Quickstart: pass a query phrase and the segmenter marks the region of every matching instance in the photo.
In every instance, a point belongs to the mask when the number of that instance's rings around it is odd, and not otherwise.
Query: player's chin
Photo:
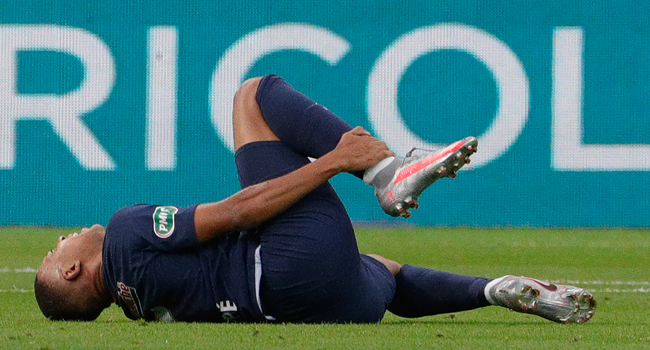
[[[81,232],[82,234],[90,232],[105,233],[105,229],[102,225],[98,224],[95,224],[91,226],[92,227],[82,229]]]

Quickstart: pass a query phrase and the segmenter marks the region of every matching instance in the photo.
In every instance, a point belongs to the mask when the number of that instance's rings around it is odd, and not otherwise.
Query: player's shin
[[[404,317],[419,317],[445,313],[464,311],[490,305],[482,292],[488,280],[483,278],[456,274],[409,265],[403,265],[399,273],[395,276],[396,282],[396,290],[394,298],[388,308],[394,314]]]

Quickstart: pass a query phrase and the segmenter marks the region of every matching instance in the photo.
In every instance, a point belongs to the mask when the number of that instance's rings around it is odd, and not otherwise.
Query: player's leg
[[[292,149],[303,156],[318,158],[322,156],[335,148],[343,134],[353,128],[349,124],[326,108],[295,89],[280,77],[276,75],[268,75],[259,79],[259,86],[255,97],[265,121],[278,137]]]
[[[385,266],[396,279],[396,288],[394,297],[387,309],[398,316],[412,318],[446,313],[463,311],[491,305],[486,298],[483,290],[490,280],[484,278],[460,275],[409,265],[402,265],[397,262],[375,254],[368,254],[368,256],[376,260]]]
[[[274,74],[259,78],[254,78],[246,82],[238,96],[240,104],[255,104],[247,110],[258,112],[272,133],[300,155],[317,158],[334,149],[342,134],[350,130],[351,126],[327,109],[293,88],[281,78]],[[375,192],[383,210],[391,216],[410,216],[409,208],[417,208],[418,198],[422,191],[439,179],[446,177],[454,178],[458,170],[469,162],[469,156],[476,151],[477,142],[475,138],[469,137],[455,143],[439,151],[422,151],[418,154],[410,154],[405,157],[390,157],[363,172],[353,174],[376,188]],[[252,89],[256,89],[254,99],[252,97]]]
[[[352,225],[343,205],[330,185],[325,183],[290,207],[281,214],[258,227],[251,236],[260,243],[261,268],[261,283],[259,292],[263,313],[281,322],[377,322],[381,319],[394,291],[394,279],[385,267],[377,262],[369,268],[362,266]],[[284,143],[273,140],[252,142],[243,145],[237,150],[236,159],[241,183],[243,187],[277,177],[309,163],[308,159],[288,148]],[[359,283],[370,279],[365,276],[371,274],[382,283]]]
[[[262,273],[259,293],[264,314],[272,316],[281,322],[378,322],[383,315],[389,300],[379,300],[380,296],[392,297],[391,280],[394,284],[393,276],[382,266],[375,266],[389,283],[367,285],[373,292],[368,294],[370,303],[355,308],[355,301],[365,299],[358,295],[358,282],[366,271],[362,266],[351,222],[343,205],[331,186],[327,183],[322,185],[276,217],[257,228],[256,232],[249,235],[260,243],[261,268]],[[238,94],[235,105],[234,122],[236,160],[241,186],[245,187],[284,175],[309,163],[309,159],[290,148],[273,133],[262,118],[255,104],[246,103],[251,92],[250,85],[254,80],[244,85]],[[374,292],[387,285],[388,292],[379,293]]]
[[[329,184],[324,184],[291,208],[287,212],[260,228],[263,250],[263,299],[271,314],[277,314],[280,321],[295,322],[376,322],[380,320],[388,303],[392,312],[405,317],[414,317],[466,310],[494,304],[537,315],[559,322],[584,322],[593,316],[595,302],[590,294],[578,287],[553,285],[527,278],[507,276],[490,282],[483,278],[459,275],[407,265],[403,266],[384,258],[359,256],[350,221],[342,204]],[[263,119],[258,104],[250,97],[255,95],[260,78],[243,84],[235,104],[234,121],[238,171],[243,187],[282,175],[307,164],[308,160],[285,145]],[[450,152],[456,152],[457,143]]]
[[[403,265],[400,270],[395,276],[396,282],[396,290],[394,299],[387,309],[400,317],[419,317],[438,314],[463,311],[491,305],[487,300],[484,294],[484,288],[490,280],[483,278],[456,274],[410,265]]]
[[[594,316],[596,303],[592,294],[581,288],[573,286],[553,284],[526,277],[505,276],[494,280],[489,280],[484,278],[461,275],[408,265],[403,266],[396,262],[377,255],[369,255],[387,267],[396,278],[396,291],[388,310],[401,317],[419,317],[468,310],[491,305],[503,306],[515,311],[533,314],[560,323],[584,323]]]

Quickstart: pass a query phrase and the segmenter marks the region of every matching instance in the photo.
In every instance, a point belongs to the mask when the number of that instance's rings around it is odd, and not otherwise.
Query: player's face
[[[105,230],[101,225],[94,225],[89,228],[83,228],[79,233],[75,232],[67,236],[60,236],[57,241],[56,248],[47,253],[43,261],[43,264],[71,261],[82,259],[86,254],[92,254],[102,247]]]

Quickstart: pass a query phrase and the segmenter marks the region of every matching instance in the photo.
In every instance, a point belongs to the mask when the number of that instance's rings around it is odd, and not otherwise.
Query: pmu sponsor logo
[[[175,227],[175,215],[178,211],[178,208],[171,206],[159,206],[154,210],[153,217],[153,226],[154,232],[158,237],[163,238],[167,238],[173,234]]]
[[[31,25],[9,24],[0,26],[0,128],[0,170],[14,169],[16,159],[16,121],[37,119],[48,121],[82,167],[88,170],[116,170],[118,165],[83,121],[81,117],[101,107],[108,100],[115,85],[117,70],[112,51],[98,35],[83,29],[58,25]],[[399,36],[382,51],[368,71],[366,98],[368,119],[375,133],[399,154],[404,154],[412,147],[436,149],[442,145],[428,143],[412,131],[402,117],[398,106],[399,84],[409,67],[419,58],[436,51],[451,50],[466,53],[486,67],[492,75],[497,93],[497,109],[490,125],[478,138],[482,151],[474,156],[471,167],[484,166],[507,153],[520,136],[528,122],[530,98],[529,78],[519,57],[506,43],[483,29],[460,23],[441,23],[415,29]],[[550,168],[557,171],[650,171],[650,144],[585,144],[582,113],[585,29],[578,27],[553,27],[549,71],[553,79],[550,103],[552,116]],[[344,37],[324,27],[303,23],[279,23],[254,30],[241,37],[223,52],[212,72],[209,95],[204,97],[210,102],[210,116],[214,129],[226,147],[233,150],[232,98],[243,80],[259,60],[268,55],[285,50],[296,50],[311,54],[335,67],[343,57],[354,54],[351,43]],[[178,26],[152,26],[147,29],[146,117],[144,156],[146,170],[175,171],[177,164],[176,136],[178,101],[178,58],[184,53],[180,50]],[[22,51],[52,51],[74,56],[80,61],[85,73],[77,89],[64,94],[21,94],[17,86],[17,53]]]
[[[135,288],[126,285],[122,282],[117,282],[118,295],[122,301],[122,305],[127,307],[126,308],[132,317],[130,318],[137,319],[144,318],[141,304],[136,292]]]

